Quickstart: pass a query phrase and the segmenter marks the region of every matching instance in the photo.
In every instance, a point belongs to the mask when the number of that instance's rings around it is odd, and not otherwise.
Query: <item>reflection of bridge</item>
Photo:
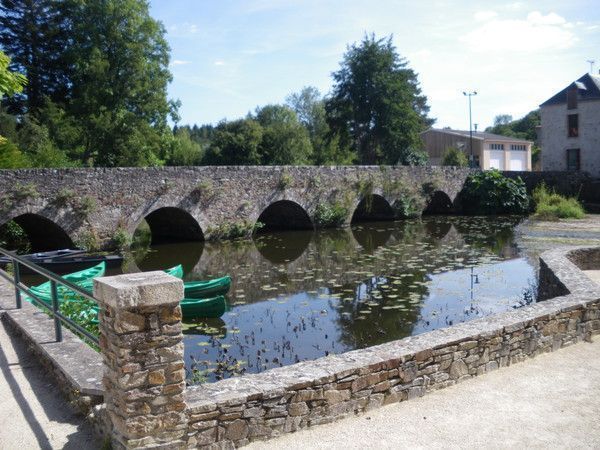
[[[35,250],[72,246],[72,242],[85,236],[107,246],[119,229],[131,234],[143,219],[147,220],[155,239],[203,240],[220,227],[237,223],[253,224],[259,220],[271,228],[288,229],[312,229],[317,205],[335,202],[343,203],[348,207],[347,224],[356,210],[361,219],[392,219],[395,215],[392,204],[408,195],[419,197],[422,205],[450,210],[469,173],[470,169],[422,167],[251,167],[242,167],[213,167],[82,169],[0,171],[0,224],[13,219],[26,231]],[[367,213],[360,204],[366,195],[371,208]]]
[[[486,236],[472,237],[467,229],[463,228],[461,217],[447,221],[431,220],[413,220],[391,223],[382,222],[363,227],[318,232],[293,231],[236,243],[198,243],[187,256],[186,271],[194,273],[199,279],[230,273],[233,279],[232,293],[243,287],[246,302],[262,301],[266,298],[287,295],[329,286],[334,293],[366,281],[371,273],[376,276],[390,275],[388,248],[399,245],[402,252],[401,258],[406,261],[416,257],[422,257],[421,247],[416,242],[427,242],[435,246],[448,245],[460,247],[466,242],[473,247],[480,247],[483,254],[497,254],[507,258],[512,252],[512,229],[515,223],[509,222],[498,227],[488,223]],[[160,245],[157,252],[142,261],[139,268],[143,270],[155,270],[176,264],[182,253],[166,246],[163,253]],[[423,260],[422,264],[440,264],[433,261]]]

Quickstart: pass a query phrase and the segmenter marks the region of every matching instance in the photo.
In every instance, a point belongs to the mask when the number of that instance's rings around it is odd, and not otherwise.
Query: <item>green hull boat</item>
[[[106,268],[105,262],[102,262],[97,265],[87,269],[62,276],[64,279],[91,293],[93,289],[93,279],[104,275]],[[52,299],[51,286],[50,280],[39,285],[31,287],[30,290],[41,300],[47,303],[51,303]],[[59,301],[61,301],[70,297],[74,298],[79,296],[74,292],[63,285],[57,284],[57,290]],[[28,297],[25,298],[30,301]]]
[[[182,310],[183,319],[185,320],[199,318],[217,318],[222,316],[228,309],[227,301],[224,296],[217,296],[212,298],[204,298],[200,299],[194,298],[184,298],[180,303]]]
[[[231,284],[231,276],[225,276],[206,281],[192,281],[184,283],[184,294],[185,298],[196,299],[200,299],[224,295],[229,291]]]

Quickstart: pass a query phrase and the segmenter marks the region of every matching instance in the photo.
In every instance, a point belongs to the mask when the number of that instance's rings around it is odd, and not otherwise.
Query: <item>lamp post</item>
[[[464,90],[463,95],[468,97],[469,103],[469,115],[470,129],[469,127],[470,135],[470,166],[473,167],[475,166],[474,160],[473,147],[473,141],[472,118],[471,97],[477,95],[477,91],[471,91],[467,92],[465,91]]]

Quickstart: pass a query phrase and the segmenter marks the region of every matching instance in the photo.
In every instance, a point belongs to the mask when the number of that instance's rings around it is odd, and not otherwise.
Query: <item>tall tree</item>
[[[313,148],[313,152],[311,161],[315,164],[319,165],[330,164],[349,164],[353,161],[354,156],[350,148],[342,146],[338,135],[333,133],[327,122],[325,105],[325,101],[317,88],[312,86],[308,86],[303,88],[300,92],[291,94],[287,97],[286,102],[296,113],[299,120],[307,130]]]
[[[398,54],[392,43],[392,37],[377,40],[373,34],[366,37],[358,44],[351,45],[345,54],[339,70],[333,74],[334,82],[333,94],[326,104],[328,119],[331,128],[339,133],[350,144],[357,154],[359,162],[363,164],[408,164],[420,162],[422,158],[421,145],[419,133],[434,122],[427,116],[429,109],[426,98],[421,92],[416,73],[408,67],[407,61]]]
[[[18,96],[8,101],[12,111],[20,113],[29,112],[35,113],[43,104],[46,96],[56,99],[62,99],[68,96],[69,84],[68,76],[69,64],[64,55],[70,39],[67,28],[68,18],[65,14],[65,2],[49,0],[0,0],[0,46],[12,59],[11,67],[26,75],[28,82],[23,96]]]
[[[298,120],[296,113],[289,107],[281,105],[268,105],[257,109],[255,119],[262,126],[264,131],[260,148],[261,162],[266,165],[295,165],[308,163],[312,153],[312,146],[307,131]]]
[[[261,165],[260,148],[263,136],[263,128],[259,123],[251,119],[240,119],[232,122],[222,122],[215,128],[213,139],[204,157],[203,163],[213,165]]]
[[[89,2],[80,0],[77,7],[72,9],[75,37],[71,52],[75,68],[73,79],[73,98],[69,109],[73,115],[80,118],[85,134],[85,148],[84,159],[103,166],[157,164],[162,140],[170,131],[167,126],[168,115],[175,113],[176,105],[167,99],[167,85],[172,80],[168,67],[170,50],[165,39],[165,30],[162,24],[150,17],[148,2],[144,0],[106,0]]]

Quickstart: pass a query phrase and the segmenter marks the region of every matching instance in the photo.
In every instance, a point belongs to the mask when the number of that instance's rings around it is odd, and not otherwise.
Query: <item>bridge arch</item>
[[[395,212],[391,205],[383,196],[376,194],[370,194],[361,199],[361,200],[356,207],[352,216],[351,223],[370,221],[390,221],[395,219]]]
[[[435,190],[431,195],[424,211],[423,210],[423,215],[449,214],[453,212],[453,203],[451,199],[448,194],[440,190]]]
[[[197,220],[188,212],[181,208],[168,206],[156,209],[145,216],[144,219],[148,225],[151,235],[151,243],[156,244],[173,242],[192,241],[204,241],[204,233]]]
[[[290,200],[280,200],[270,204],[264,209],[256,220],[264,226],[258,231],[297,230],[313,230],[314,226],[310,217],[304,208],[299,204]]]
[[[8,241],[5,245],[10,246],[16,244],[10,242],[11,236],[10,228],[14,228],[14,224],[23,231],[30,247],[30,252],[39,252],[70,248],[74,247],[73,241],[67,232],[59,225],[50,219],[41,215],[33,213],[24,213],[13,218],[0,226],[0,241],[4,235]]]

